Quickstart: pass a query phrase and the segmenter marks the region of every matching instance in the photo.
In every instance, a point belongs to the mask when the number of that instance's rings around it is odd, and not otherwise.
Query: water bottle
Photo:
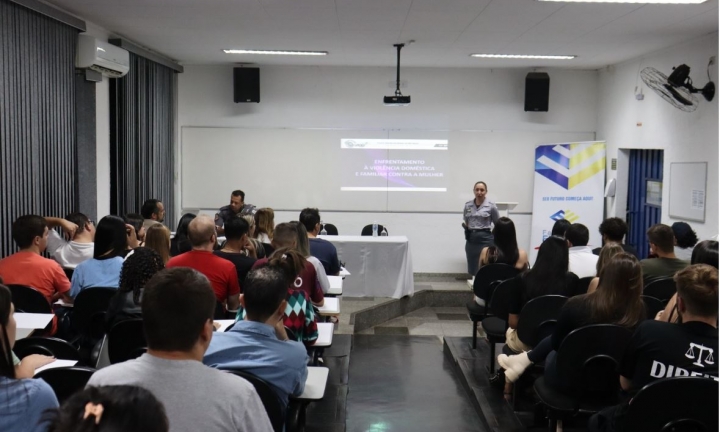
[[[320,235],[324,235],[323,236],[328,234],[325,228],[325,226],[324,222],[320,221],[322,229],[321,227]]]
[[[377,237],[378,235],[378,225],[377,221],[375,221],[373,222],[372,231],[372,235],[373,237]]]
[[[383,227],[383,229],[380,235],[383,236],[388,236],[388,233],[385,227]]]

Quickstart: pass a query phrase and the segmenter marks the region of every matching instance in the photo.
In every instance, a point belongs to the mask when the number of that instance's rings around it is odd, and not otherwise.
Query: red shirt
[[[49,303],[53,303],[52,297],[57,293],[65,293],[70,290],[71,284],[60,265],[56,261],[45,258],[38,254],[32,252],[20,251],[4,259],[0,260],[0,274],[5,284],[13,284],[29,286],[37,290],[45,296]]]
[[[291,285],[290,288],[297,290],[301,290],[306,293],[313,303],[321,303],[324,299],[324,295],[321,287],[317,282],[317,273],[312,263],[306,261],[305,268]],[[267,264],[268,260],[267,258],[257,260],[253,266],[255,268]]]
[[[191,250],[170,259],[166,265],[166,268],[179,267],[188,267],[194,269],[203,274],[208,278],[219,302],[223,303],[231,296],[236,296],[241,292],[235,266],[232,262],[219,257],[208,251]]]

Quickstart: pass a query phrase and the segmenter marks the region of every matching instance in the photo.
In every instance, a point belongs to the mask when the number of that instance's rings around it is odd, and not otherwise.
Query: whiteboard
[[[537,145],[594,140],[594,132],[488,131],[368,130],[322,129],[266,129],[199,127],[183,127],[181,135],[181,207],[186,208],[216,209],[229,203],[231,190],[240,189],[246,193],[246,202],[259,206],[288,210],[317,207],[325,211],[415,212],[461,212],[465,202],[473,198],[472,189],[475,182],[482,180],[488,184],[488,197],[495,201],[519,202],[514,212],[531,212],[534,171],[534,150]],[[340,190],[339,183],[342,173],[340,140],[344,138],[385,139],[443,139],[449,142],[450,166],[447,175],[447,192],[349,192]]]
[[[685,220],[704,222],[705,218],[706,189],[707,181],[707,162],[685,162],[681,163],[670,163],[670,170],[669,217]]]

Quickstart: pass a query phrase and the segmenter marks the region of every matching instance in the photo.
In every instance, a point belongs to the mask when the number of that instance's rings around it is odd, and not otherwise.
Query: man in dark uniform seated
[[[217,229],[219,235],[224,234],[223,225],[231,218],[244,215],[253,215],[256,211],[256,207],[251,204],[247,204],[244,202],[245,194],[242,190],[236,190],[231,193],[230,204],[222,207],[218,211],[215,216],[215,223],[218,228]]]

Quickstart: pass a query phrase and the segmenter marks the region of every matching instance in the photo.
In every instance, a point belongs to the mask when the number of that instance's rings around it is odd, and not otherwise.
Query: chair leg
[[[472,331],[472,348],[475,349],[476,349],[477,345],[477,325],[478,321],[472,321],[473,328]]]
[[[491,374],[495,372],[495,346],[496,344],[494,342],[490,341],[490,372]]]

